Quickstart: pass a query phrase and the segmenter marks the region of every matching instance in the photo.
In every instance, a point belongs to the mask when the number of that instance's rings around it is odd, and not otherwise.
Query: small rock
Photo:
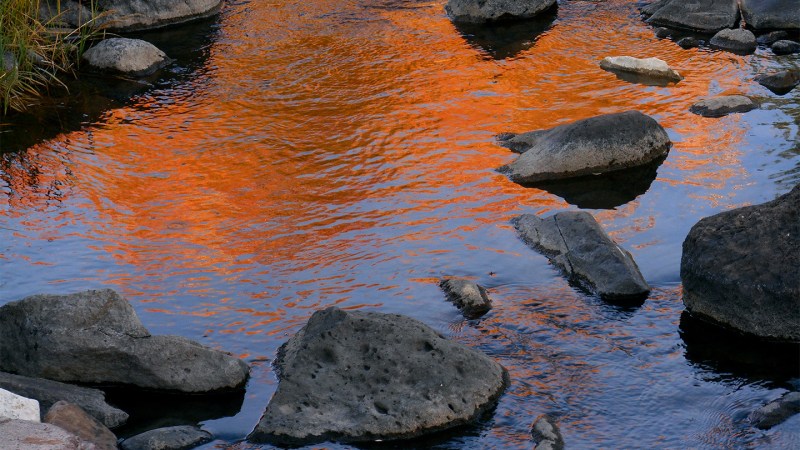
[[[770,74],[763,74],[756,76],[755,81],[767,88],[774,93],[778,95],[784,95],[792,91],[800,82],[800,69],[792,69],[790,70],[785,70]]]
[[[771,48],[774,54],[779,55],[787,55],[791,54],[800,53],[800,43],[794,41],[788,40],[779,40],[772,44]]]
[[[703,100],[694,104],[690,108],[690,112],[705,117],[722,117],[732,113],[737,113],[746,112],[754,109],[758,106],[748,97],[739,95],[730,95],[728,96],[721,96]]]
[[[95,450],[95,445],[85,442],[78,437],[59,427],[51,424],[20,420],[0,419],[0,443],[4,450]]]
[[[449,0],[444,8],[447,14],[454,22],[481,23],[510,19],[529,19],[548,11],[556,5],[556,0]]]
[[[469,280],[459,279],[449,279],[441,281],[440,285],[450,301],[460,309],[467,318],[476,318],[481,316],[491,309],[492,305],[485,288]]]
[[[124,440],[120,446],[122,450],[180,450],[194,448],[205,443],[209,442],[214,438],[211,434],[194,426],[174,426],[148,431]]]
[[[746,24],[754,29],[765,30],[771,29],[796,30],[800,29],[800,3],[796,0],[741,0],[741,14]]]
[[[780,398],[769,403],[763,406],[752,413],[749,418],[750,422],[759,429],[769,429],[783,422],[793,415],[800,413],[800,392],[789,392]]]
[[[544,219],[532,214],[525,214],[515,218],[512,222],[525,243],[544,254],[572,280],[597,293],[604,299],[612,301],[635,302],[642,300],[649,294],[649,288],[631,255],[615,243],[605,232],[590,213],[582,211],[568,211],[557,213]]]
[[[117,427],[125,423],[128,418],[128,414],[121,410],[111,406],[105,401],[105,394],[101,390],[82,387],[39,378],[32,378],[0,372],[0,388],[6,389],[19,395],[38,400],[41,406],[40,412],[46,411],[54,404],[60,400],[64,400],[77,405],[109,428]]]
[[[663,39],[670,37],[673,31],[669,29],[664,27],[659,27],[654,30],[656,38]]]
[[[492,408],[507,385],[507,373],[504,368],[483,354],[463,345],[448,340],[421,322],[402,315],[343,310],[332,307],[314,313],[306,325],[279,350],[275,365],[279,378],[279,385],[258,425],[247,439],[254,442],[267,442],[279,445],[305,445],[330,440],[342,442],[368,442],[409,438],[470,423]]]
[[[737,0],[669,0],[664,2],[651,15],[647,22],[654,25],[698,31],[704,33],[714,33],[720,30],[733,27],[739,19],[739,14]]]
[[[534,422],[532,426],[531,432],[535,445],[534,450],[563,450],[565,446],[564,441],[556,422],[552,417],[546,414],[541,414]]]
[[[53,405],[45,415],[44,422],[57,426],[77,436],[86,442],[93,443],[97,450],[117,450],[117,438],[108,428],[91,416],[78,406],[64,401],[59,401]]]
[[[693,37],[683,37],[676,42],[677,45],[684,49],[689,49],[698,47],[700,44],[699,40]]]
[[[40,422],[40,410],[38,401],[21,396],[0,388],[0,419],[14,419]]]
[[[92,67],[99,70],[126,74],[132,76],[146,76],[154,73],[172,61],[160,50],[151,44],[143,40],[123,38],[111,38],[102,41],[84,53],[83,58]]]
[[[786,31],[782,30],[778,30],[763,34],[757,37],[757,43],[761,45],[771,46],[774,43],[780,40],[785,40],[789,39],[789,35]]]
[[[673,81],[679,81],[683,78],[679,74],[668,66],[666,62],[654,57],[642,59],[626,56],[620,56],[616,57],[606,57],[600,63],[600,67],[605,70],[615,72],[627,72],[648,77],[661,78]]]
[[[744,29],[739,28],[735,29],[725,29],[718,32],[710,39],[710,45],[717,48],[728,51],[741,54],[749,54],[754,52],[757,46],[755,35],[751,31]]]
[[[154,29],[186,22],[210,16],[218,12],[223,0],[148,0],[144,1],[118,0],[106,0],[91,2],[92,9],[86,7],[88,2],[72,0],[49,0],[42,1],[43,5],[49,6],[42,16],[46,21],[55,18],[75,28],[92,20],[94,25],[111,32],[128,32]]]
[[[9,51],[5,51],[2,55],[2,71],[6,72],[10,72],[16,70],[18,66],[17,60],[14,54]]]

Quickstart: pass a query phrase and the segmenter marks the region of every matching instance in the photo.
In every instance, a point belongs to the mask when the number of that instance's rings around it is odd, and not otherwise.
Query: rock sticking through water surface
[[[724,50],[739,54],[749,54],[754,52],[757,46],[756,37],[751,31],[738,28],[736,29],[729,29],[721,30],[713,36],[709,42],[711,46]]]
[[[66,430],[82,439],[95,445],[96,450],[117,450],[117,438],[110,430],[78,406],[64,401],[59,401],[52,406],[46,414],[43,421]]]
[[[796,0],[741,0],[741,12],[744,20],[748,26],[757,29],[792,29],[796,30],[800,29],[800,3]]]
[[[722,117],[732,113],[743,113],[754,109],[758,106],[749,98],[741,95],[731,95],[727,96],[721,96],[702,100],[694,104],[690,108],[690,112],[706,117]]]
[[[504,368],[483,354],[461,344],[449,341],[423,323],[401,315],[342,310],[332,307],[315,313],[301,330],[281,347],[275,363],[280,382],[259,423],[247,439],[257,442],[269,442],[281,445],[300,445],[327,441],[353,442],[410,438],[472,422],[493,407],[507,384],[507,373]]]
[[[767,88],[774,93],[778,95],[784,95],[792,91],[800,82],[800,69],[791,69],[777,72],[770,74],[763,74],[756,76],[755,81]]]
[[[440,286],[447,296],[448,300],[455,304],[463,313],[468,318],[477,318],[491,310],[492,305],[485,288],[469,280],[461,279],[447,279],[440,282]]]
[[[530,183],[602,173],[643,165],[655,160],[667,153],[672,144],[665,130],[652,118],[637,111],[630,111],[621,113],[601,115],[548,129],[519,134],[508,133],[498,136],[498,143],[522,154],[516,161],[498,169],[509,176],[512,181],[519,183]]]
[[[627,56],[617,56],[615,57],[606,57],[600,63],[600,67],[605,70],[615,72],[624,72],[636,74],[645,77],[649,77],[663,79],[677,82],[683,78],[677,72],[669,67],[665,61],[653,57],[643,59]]]
[[[529,19],[548,11],[555,6],[557,0],[449,0],[445,7],[448,16],[455,22],[482,23],[510,19]]]
[[[142,324],[130,304],[111,289],[88,291],[70,295],[35,295],[0,307],[0,370],[68,382],[110,383],[194,393],[242,388],[247,378],[249,370],[245,363],[222,352],[207,348],[193,341],[177,336],[152,336]]]
[[[0,388],[0,419],[14,419],[40,422],[40,407],[38,401],[21,396]]]
[[[744,333],[775,341],[800,342],[800,284],[797,277],[800,269],[800,184],[789,193],[765,204],[734,209],[701,220],[693,226],[684,242],[681,263],[681,276],[683,283],[683,302],[692,315],[712,321]]]
[[[121,450],[180,450],[193,448],[213,440],[213,435],[194,426],[172,426],[148,431],[124,440],[120,446]]]
[[[531,432],[533,439],[536,444],[533,450],[563,450],[565,447],[564,441],[556,422],[552,417],[546,414],[541,414],[534,422],[532,426]]]
[[[154,73],[168,64],[171,60],[160,50],[153,45],[143,40],[123,38],[112,38],[101,41],[83,54],[83,59],[94,69],[115,73],[120,73],[132,76],[146,76]]]
[[[532,214],[524,214],[514,219],[513,223],[525,243],[544,254],[572,280],[576,281],[608,300],[615,301],[640,301],[648,295],[649,288],[631,255],[616,244],[611,239],[589,213],[581,211],[569,211],[557,213],[544,219]]]
[[[793,415],[800,413],[800,392],[789,392],[780,398],[769,403],[763,406],[752,413],[749,418],[750,422],[759,429],[769,429],[783,422]]]
[[[775,55],[788,55],[798,53],[800,53],[800,43],[795,41],[787,40],[778,40],[771,45],[771,49]]]

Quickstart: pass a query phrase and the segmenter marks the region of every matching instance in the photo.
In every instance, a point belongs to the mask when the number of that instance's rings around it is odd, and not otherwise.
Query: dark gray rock
[[[684,49],[697,48],[700,44],[699,40],[693,37],[683,37],[676,42],[677,45]]]
[[[789,392],[780,398],[769,403],[763,406],[752,413],[749,418],[750,422],[756,427],[762,429],[769,429],[783,422],[793,415],[800,413],[800,392]]]
[[[2,71],[9,72],[13,71],[18,68],[18,65],[16,57],[12,52],[8,51],[4,51],[2,55],[2,65],[0,65],[0,69],[2,69]]]
[[[482,23],[510,19],[529,19],[548,11],[556,5],[556,0],[449,0],[445,7],[448,16],[455,22]]]
[[[785,40],[789,39],[789,33],[783,30],[778,30],[767,33],[761,35],[757,37],[757,43],[761,45],[771,46],[774,43],[780,40]]]
[[[0,370],[65,382],[114,383],[154,389],[162,389],[193,393],[237,389],[243,386],[250,371],[245,363],[222,352],[207,348],[193,341],[177,336],[151,336],[141,323],[130,304],[111,289],[89,291],[70,295],[35,295],[0,307]]]
[[[690,107],[690,112],[706,117],[722,117],[732,113],[740,113],[749,111],[758,107],[749,97],[738,95],[729,95],[727,96],[720,96],[708,99],[701,100]]]
[[[800,53],[800,43],[794,41],[788,40],[780,40],[775,42],[771,45],[771,49],[775,55],[787,55],[791,54]]]
[[[563,450],[565,446],[564,441],[556,422],[554,418],[546,414],[541,414],[534,422],[532,426],[531,432],[533,439],[536,444],[533,450]]]
[[[127,32],[154,29],[186,22],[210,16],[218,12],[223,0],[101,0],[93,3],[94,15],[91,9],[86,7],[88,2],[71,0],[46,0],[40,7],[42,16],[46,21],[55,19],[71,27],[77,27],[94,19],[94,23],[108,31],[117,32],[123,31]]]
[[[95,445],[96,450],[117,450],[117,437],[105,426],[78,406],[64,401],[59,401],[53,405],[45,415],[43,422],[57,426],[79,437],[84,441]]]
[[[709,42],[712,47],[728,51],[739,54],[749,54],[754,52],[757,47],[756,37],[751,31],[739,28],[736,29],[725,29],[718,32],[713,36]]]
[[[684,242],[681,263],[681,276],[683,283],[683,300],[688,311],[694,316],[708,320],[747,334],[775,341],[800,342],[800,284],[797,277],[800,272],[800,221],[797,216],[800,209],[800,186],[796,186],[791,192],[767,203],[731,210],[703,219],[693,226]]]
[[[151,430],[129,438],[123,441],[120,446],[122,450],[181,450],[194,448],[205,443],[209,442],[214,438],[211,434],[194,426],[175,426]]]
[[[713,33],[726,28],[731,28],[738,22],[739,14],[737,0],[669,0],[654,12],[647,21],[651,24],[666,27],[687,29],[707,33]]]
[[[642,165],[655,160],[667,153],[672,144],[665,130],[653,119],[637,111],[630,111],[621,113],[602,115],[555,127],[517,135],[507,134],[499,144],[523,153],[516,161],[497,170],[508,175],[516,183],[530,183],[609,172]]]
[[[654,30],[654,32],[655,36],[660,39],[664,39],[669,37],[672,35],[673,31],[668,28],[663,27],[659,27]]]
[[[96,446],[82,440],[73,434],[55,425],[24,420],[0,419],[0,448],[7,450],[95,450]]]
[[[315,312],[306,325],[281,348],[275,363],[279,378],[279,385],[258,425],[248,437],[250,441],[289,445],[307,444],[329,440],[351,442],[410,438],[472,422],[493,407],[507,385],[507,373],[504,368],[483,354],[461,344],[449,341],[421,322],[401,315],[341,310],[334,307]]]
[[[120,73],[131,76],[146,76],[154,73],[172,61],[163,52],[148,42],[139,39],[117,38],[110,38],[100,42],[86,51],[82,57],[93,69],[114,73]]]
[[[757,29],[800,29],[800,3],[796,0],[741,0],[741,11],[744,19],[748,26]]]
[[[800,82],[800,69],[791,69],[777,72],[770,74],[763,74],[756,76],[755,81],[768,89],[778,95],[784,95],[792,91]]]
[[[0,387],[26,397],[38,400],[40,404],[42,413],[46,412],[52,405],[61,400],[80,406],[85,411],[109,428],[117,427],[125,423],[128,418],[128,413],[111,406],[105,400],[105,395],[102,391],[39,378],[32,378],[0,372]]]
[[[467,318],[477,318],[491,310],[492,305],[485,288],[469,280],[461,279],[447,279],[440,282],[440,286],[446,294],[447,298],[459,308]]]
[[[580,211],[569,211],[557,213],[544,219],[532,214],[524,214],[511,221],[525,243],[544,254],[572,280],[610,301],[640,301],[648,295],[649,288],[631,255],[612,241],[590,213]]]
[[[615,72],[627,72],[639,75],[644,77],[659,78],[676,82],[683,78],[677,72],[669,67],[665,61],[654,57],[641,59],[629,56],[616,56],[614,57],[605,57],[600,63],[600,67],[605,70]]]
[[[669,0],[657,0],[652,2],[641,7],[640,12],[646,17],[650,17],[661,8],[671,1]]]

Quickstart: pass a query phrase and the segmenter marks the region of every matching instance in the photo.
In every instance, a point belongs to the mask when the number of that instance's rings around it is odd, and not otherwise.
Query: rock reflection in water
[[[464,23],[454,23],[455,27],[468,43],[479,50],[486,53],[492,58],[497,60],[514,58],[520,53],[532,47],[540,35],[547,31],[552,27],[557,16],[557,7],[550,10],[535,18],[530,20],[484,24]]]

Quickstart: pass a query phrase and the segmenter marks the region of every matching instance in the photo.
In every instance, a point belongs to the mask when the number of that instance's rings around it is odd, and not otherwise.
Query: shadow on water
[[[534,46],[538,37],[552,27],[557,15],[557,6],[554,7],[533,19],[521,21],[502,21],[495,23],[483,24],[461,23],[454,23],[457,30],[469,44],[496,60],[513,58],[522,52]]]
[[[218,17],[213,17],[182,25],[172,29],[158,30],[145,33],[126,34],[125,37],[143,39],[152,43],[176,61],[164,69],[149,77],[141,79],[130,79],[120,76],[109,76],[86,72],[80,73],[77,79],[67,78],[62,80],[66,87],[54,87],[25,113],[12,113],[0,119],[0,153],[22,151],[36,144],[53,138],[62,133],[78,130],[87,124],[98,121],[107,111],[124,106],[133,98],[156,87],[173,86],[187,81],[206,63],[210,46],[218,28]]]
[[[680,317],[679,333],[686,346],[685,356],[688,361],[703,368],[712,370],[723,378],[741,377],[755,381],[773,383],[778,387],[789,388],[791,380],[800,376],[800,344],[766,342],[754,337],[742,335],[694,317],[685,310]]]

